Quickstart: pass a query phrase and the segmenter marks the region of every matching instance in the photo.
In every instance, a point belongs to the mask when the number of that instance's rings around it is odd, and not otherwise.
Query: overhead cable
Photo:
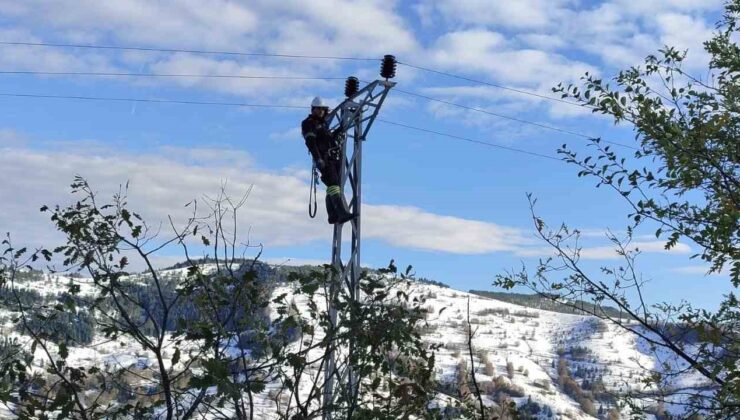
[[[459,140],[482,145],[530,155],[542,158],[553,160],[560,162],[562,160],[556,157],[520,149],[479,140],[469,138],[448,133],[413,126],[397,122],[377,118],[377,121],[384,123],[422,132],[451,138]]]
[[[172,78],[214,78],[237,79],[267,79],[290,80],[344,80],[344,77],[324,77],[302,76],[280,76],[258,75],[222,74],[201,74],[179,73],[139,73],[117,72],[95,72],[73,71],[42,71],[24,70],[12,71],[0,70],[0,74],[11,75],[37,75],[60,76],[70,76],[133,77]]]
[[[111,97],[84,96],[72,95],[58,95],[36,94],[14,93],[0,92],[0,96],[5,97],[40,98],[47,99],[68,99],[98,101],[126,102],[149,103],[164,103],[194,105],[219,106],[250,107],[259,108],[276,108],[299,109],[305,109],[304,106],[243,103],[237,102],[225,102],[205,101],[183,100],[160,99],[150,98],[133,98]]]
[[[32,42],[8,41],[0,41],[0,45],[66,48],[96,49],[107,50],[138,51],[153,52],[184,53],[212,55],[250,56],[301,59],[317,59],[359,61],[377,61],[381,58],[312,55],[253,52],[227,51],[190,49],[146,47],[103,45],[64,43]],[[452,73],[406,62],[398,61],[398,64],[419,70],[474,83],[493,87],[516,93],[567,104],[573,106],[583,107],[582,105],[574,102],[521,89],[511,87],[491,82],[484,81]]]
[[[0,75],[33,75],[66,76],[131,77],[174,78],[206,78],[229,79],[259,79],[292,80],[343,80],[346,78],[338,77],[287,76],[252,75],[222,74],[141,73],[113,72],[94,72],[72,71],[67,72],[51,71],[20,70],[16,71],[0,70]],[[407,95],[443,104],[516,122],[587,139],[592,140],[594,136],[538,122],[494,112],[483,109],[425,95],[397,88],[394,91]],[[605,140],[601,141],[629,149],[637,150],[637,148],[626,144]]]
[[[90,49],[116,50],[154,52],[185,53],[212,55],[254,56],[285,58],[304,59],[350,60],[359,61],[375,61],[380,59],[378,58],[347,57],[339,56],[332,56],[310,55],[290,54],[255,52],[241,52],[192,49],[166,48],[144,47],[121,46],[61,43],[31,42],[22,42],[0,41],[0,45],[32,46],[41,47],[73,48]]]
[[[152,98],[110,97],[66,95],[31,94],[21,93],[0,92],[0,97],[12,97],[42,99],[77,100],[123,102],[146,103],[195,105],[212,106],[224,106],[266,108],[304,109],[304,106],[263,104],[232,102],[221,102],[186,100],[156,99]],[[511,147],[437,131],[427,129],[393,121],[386,120],[378,118],[377,121],[387,124],[454,139],[520,153],[556,161],[562,161],[556,157]]]
[[[393,90],[410,96],[418,97],[423,99],[448,105],[472,111],[477,112],[512,121],[566,134],[579,137],[590,140],[596,139],[595,137],[582,133],[546,124],[498,113],[492,112],[487,110],[437,98],[396,88]],[[602,142],[611,144],[635,150],[639,150],[635,147],[621,143],[602,139]]]
[[[470,82],[473,83],[494,87],[500,89],[509,91],[542,99],[554,101],[567,104],[572,106],[583,107],[581,104],[574,102],[521,89],[514,88],[507,86],[490,82],[480,80],[448,72],[399,61],[398,64],[423,71]]]

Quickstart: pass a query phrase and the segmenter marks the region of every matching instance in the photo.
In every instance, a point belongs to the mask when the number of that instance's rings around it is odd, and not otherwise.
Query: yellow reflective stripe
[[[329,195],[333,195],[341,193],[341,190],[339,186],[331,186],[327,187],[327,192]]]

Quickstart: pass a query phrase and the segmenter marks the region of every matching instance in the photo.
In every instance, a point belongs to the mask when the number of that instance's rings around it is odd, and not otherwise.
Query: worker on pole
[[[341,166],[342,162],[340,136],[342,132],[331,133],[324,118],[328,112],[328,107],[320,97],[315,97],[312,102],[310,115],[302,123],[302,134],[309,151],[313,159],[314,166],[320,170],[321,180],[326,186],[326,205],[328,216],[328,223],[333,224],[342,224],[352,219],[356,216],[350,212],[344,198],[341,186]]]

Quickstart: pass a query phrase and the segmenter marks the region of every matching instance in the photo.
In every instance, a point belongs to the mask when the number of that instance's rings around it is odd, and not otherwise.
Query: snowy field
[[[467,306],[469,301],[470,319],[474,331],[473,346],[477,380],[481,383],[503,382],[523,396],[513,398],[519,406],[529,401],[548,408],[538,418],[587,419],[598,418],[587,414],[581,404],[566,394],[558,382],[558,360],[567,359],[569,370],[580,384],[600,378],[610,393],[619,394],[631,387],[640,387],[639,379],[646,371],[661,371],[665,363],[681,366],[679,362],[664,352],[655,352],[643,341],[613,325],[609,325],[592,317],[552,312],[520,306],[452,289],[414,282],[410,295],[425,296],[429,315],[422,335],[426,341],[443,345],[436,355],[436,375],[441,384],[454,383],[460,363],[469,363],[466,329],[468,317]],[[95,366],[111,368],[132,368],[144,371],[155,363],[153,357],[125,339],[109,341],[96,337],[91,346],[70,348],[69,364],[75,366]],[[21,283],[17,287],[31,289],[43,295],[61,293],[70,281],[80,285],[82,296],[92,296],[94,291],[89,279],[45,275],[42,281]],[[254,404],[260,418],[275,418],[275,403],[267,398],[267,391]],[[28,341],[28,337],[20,336],[14,329],[8,311],[0,310],[0,318],[6,320],[1,328],[4,335]],[[702,387],[702,380],[693,374],[675,378],[675,387]],[[34,368],[40,372],[44,370],[46,358],[41,349],[36,348]],[[291,286],[280,286],[274,292],[275,296],[284,293],[292,294]],[[453,397],[440,393],[437,398],[439,404],[447,404]],[[0,418],[14,418],[8,408],[0,407]],[[296,297],[298,308],[306,308],[307,302]],[[172,270],[168,275],[181,276],[185,270]],[[610,408],[596,401],[596,408],[606,411]],[[496,403],[489,395],[483,400],[490,405]],[[680,413],[680,406],[668,406],[669,410]],[[142,377],[140,385],[146,387],[146,379]],[[623,418],[628,418],[628,413],[623,413]]]

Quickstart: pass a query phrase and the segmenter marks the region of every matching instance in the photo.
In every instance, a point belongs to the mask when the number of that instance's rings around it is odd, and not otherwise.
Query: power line
[[[164,78],[205,78],[228,79],[309,80],[345,80],[341,77],[284,76],[252,75],[218,74],[195,74],[151,73],[107,72],[92,72],[72,71],[66,72],[25,70],[23,71],[0,71],[0,75],[35,75],[113,77],[141,77]],[[493,112],[487,110],[466,105],[396,88],[395,91],[403,94],[468,110],[481,113],[516,122],[591,140],[593,136],[554,126],[507,115]],[[606,140],[602,142],[636,150],[637,148],[621,143]]]
[[[268,57],[302,59],[317,59],[359,61],[376,61],[380,58],[335,56],[327,56],[292,54],[267,53],[211,50],[167,48],[120,46],[83,44],[59,43],[33,42],[7,41],[0,41],[0,45],[67,48],[98,49],[109,50],[135,51],[204,54],[204,55],[224,55]],[[573,106],[583,107],[583,105],[563,99],[540,94],[495,83],[483,81],[452,73],[404,62],[398,60],[398,64],[424,71],[474,83],[498,88],[516,93],[567,104]]]
[[[35,94],[9,93],[0,92],[0,96],[7,97],[39,98],[48,99],[70,99],[79,100],[102,101],[125,102],[148,103],[169,103],[174,104],[197,105],[229,106],[242,107],[269,108],[305,109],[306,107],[302,106],[284,105],[260,104],[232,102],[197,101],[189,100],[180,100],[160,99],[138,98],[102,97],[70,95],[57,95]]]
[[[448,77],[497,88],[542,99],[554,101],[567,104],[572,106],[583,107],[583,105],[573,102],[558,98],[540,94],[495,83],[483,81],[452,73],[398,61],[398,64],[424,71]]]
[[[267,108],[303,109],[306,108],[302,106],[286,105],[264,104],[230,102],[222,102],[182,100],[139,98],[103,97],[94,96],[64,95],[32,94],[0,92],[0,97],[12,97],[42,99],[79,100],[120,102],[151,103],[166,104],[164,103],[191,105],[214,106],[225,106]],[[501,149],[557,161],[562,161],[555,157],[512,147],[499,145],[492,143],[451,134],[427,129],[393,121],[386,120],[378,118],[377,121],[387,124],[446,137],[454,139]]]
[[[418,97],[423,99],[448,105],[501,118],[545,129],[583,138],[590,140],[592,140],[596,137],[582,133],[550,125],[511,116],[488,111],[484,109],[473,107],[450,101],[432,97],[425,95],[396,88],[393,90],[410,96]],[[603,142],[635,150],[639,150],[637,148],[626,144],[601,139]]]
[[[592,140],[596,137],[581,133],[544,124],[492,112],[477,108],[420,94],[403,90],[396,88],[395,90],[401,93],[461,108],[519,122],[525,124],[531,125],[550,130],[556,131]],[[567,104],[579,107],[589,107],[589,105],[584,105],[562,99],[510,87],[490,82],[474,79],[456,74],[398,61],[398,64],[424,71],[437,74],[478,84],[485,85],[517,93]],[[637,148],[626,144],[602,139],[602,142],[634,150],[640,150]]]
[[[323,56],[267,53],[206,50],[145,47],[57,43],[0,41],[0,45],[10,45],[67,48],[77,48],[134,51],[165,52],[175,52],[216,55],[257,56],[283,58],[343,60],[366,61],[376,61],[378,58],[331,56]],[[65,75],[141,77],[194,77],[217,78],[262,79],[324,80],[340,80],[344,78],[326,77],[257,76],[223,75],[158,74],[150,73],[105,73],[83,72],[11,72],[7,71],[0,74],[32,74]],[[461,104],[407,91],[395,89],[401,93],[422,98],[433,101],[518,122],[591,140],[595,137],[581,133],[515,117],[508,116]],[[581,104],[503,85],[479,80],[452,73],[404,62],[398,61],[398,64],[424,71],[470,82],[494,87],[517,93],[576,106],[583,107]],[[603,142],[635,150],[638,148],[621,143],[605,140]]]
[[[20,42],[0,41],[0,45],[32,46],[39,47],[73,48],[92,49],[115,50],[156,52],[185,53],[212,55],[254,56],[284,58],[305,59],[349,60],[358,61],[375,61],[379,58],[346,57],[338,56],[322,56],[291,54],[268,53],[248,52],[223,51],[169,48],[141,47],[103,45],[81,44],[56,43],[34,42]]]
[[[179,78],[215,78],[238,79],[267,79],[290,80],[343,80],[346,78],[340,77],[323,77],[301,76],[278,76],[256,75],[215,74],[192,74],[170,73],[138,73],[116,72],[81,72],[30,71],[0,71],[0,74],[11,75],[39,75],[62,76],[95,76],[126,77]]]
[[[417,93],[395,88],[394,91],[411,96],[418,97],[423,99],[448,105],[472,111],[486,114],[500,118],[506,119],[525,124],[532,125],[537,127],[560,132],[567,134],[589,139],[593,138],[592,136],[544,124],[523,119],[493,112],[478,108],[469,106],[454,102],[436,98]]]
[[[557,161],[561,163],[561,160],[555,157],[525,150],[501,145],[451,134],[409,125],[392,121],[390,121],[379,118],[376,121],[409,129],[428,133],[451,138],[463,141],[487,146],[530,155]]]

